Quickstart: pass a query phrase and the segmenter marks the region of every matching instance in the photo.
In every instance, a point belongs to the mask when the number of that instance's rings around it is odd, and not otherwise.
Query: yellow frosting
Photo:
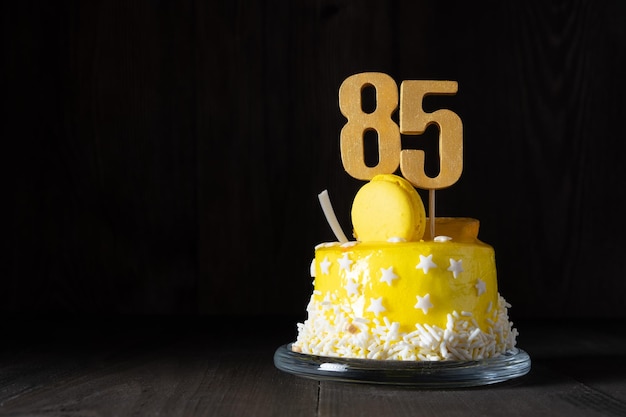
[[[498,296],[494,250],[491,246],[479,241],[473,233],[478,231],[478,221],[471,219],[448,219],[439,219],[451,240],[389,243],[385,242],[362,242],[340,246],[319,247],[315,254],[315,291],[312,299],[319,302],[333,298],[340,301],[354,313],[354,317],[369,320],[386,318],[391,322],[399,323],[401,331],[410,332],[418,322],[445,328],[448,316],[455,311],[459,314],[470,313],[482,330],[486,330],[493,315]],[[425,310],[420,307],[418,296],[423,299],[422,304],[430,307]]]
[[[418,193],[410,183],[401,177],[389,174],[382,174],[376,176],[359,190],[354,200],[351,213],[355,238],[360,241],[386,241],[391,238],[398,238],[408,241],[417,241],[422,238],[425,228],[426,220],[424,205]]]

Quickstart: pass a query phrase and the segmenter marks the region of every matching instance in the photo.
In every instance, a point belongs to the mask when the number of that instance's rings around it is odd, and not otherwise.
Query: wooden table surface
[[[626,322],[612,320],[528,321],[515,323],[521,334],[517,344],[532,356],[532,369],[529,374],[516,380],[486,387],[466,389],[420,390],[414,388],[314,381],[284,373],[274,368],[273,355],[277,347],[294,339],[296,317],[152,317],[5,318],[0,353],[0,416],[7,416],[335,416],[591,416],[626,416]]]

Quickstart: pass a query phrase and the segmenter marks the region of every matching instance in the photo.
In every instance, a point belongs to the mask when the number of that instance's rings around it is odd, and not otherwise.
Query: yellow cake
[[[498,292],[494,249],[478,239],[479,220],[464,218],[437,218],[435,225],[436,236],[432,239],[423,239],[427,223],[420,197],[410,183],[394,175],[378,175],[357,192],[351,212],[356,241],[322,243],[315,248],[315,258],[311,265],[311,274],[314,279],[314,290],[307,308],[307,321],[298,324],[298,336],[292,347],[293,351],[324,356],[373,359],[412,360],[474,360],[498,356],[515,346],[517,333],[508,319],[508,305]]]

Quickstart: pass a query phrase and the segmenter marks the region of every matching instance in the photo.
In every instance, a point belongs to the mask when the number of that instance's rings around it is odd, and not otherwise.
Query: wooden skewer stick
[[[430,236],[431,240],[435,238],[435,190],[433,189],[429,189],[429,222]]]

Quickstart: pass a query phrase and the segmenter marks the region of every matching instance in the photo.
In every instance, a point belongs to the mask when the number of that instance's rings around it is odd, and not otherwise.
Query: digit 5
[[[422,108],[423,99],[427,95],[455,95],[458,90],[458,83],[454,81],[436,81],[406,80],[401,83],[400,92],[400,100],[399,129],[402,134],[413,135],[423,134],[429,125],[436,124],[439,129],[439,147],[440,173],[435,177],[428,177],[425,172],[424,165],[425,153],[421,150],[402,150],[400,157],[400,168],[403,176],[415,186],[424,189],[440,189],[448,187],[456,182],[461,176],[463,165],[462,121],[457,114],[447,109],[440,109],[428,114]]]

